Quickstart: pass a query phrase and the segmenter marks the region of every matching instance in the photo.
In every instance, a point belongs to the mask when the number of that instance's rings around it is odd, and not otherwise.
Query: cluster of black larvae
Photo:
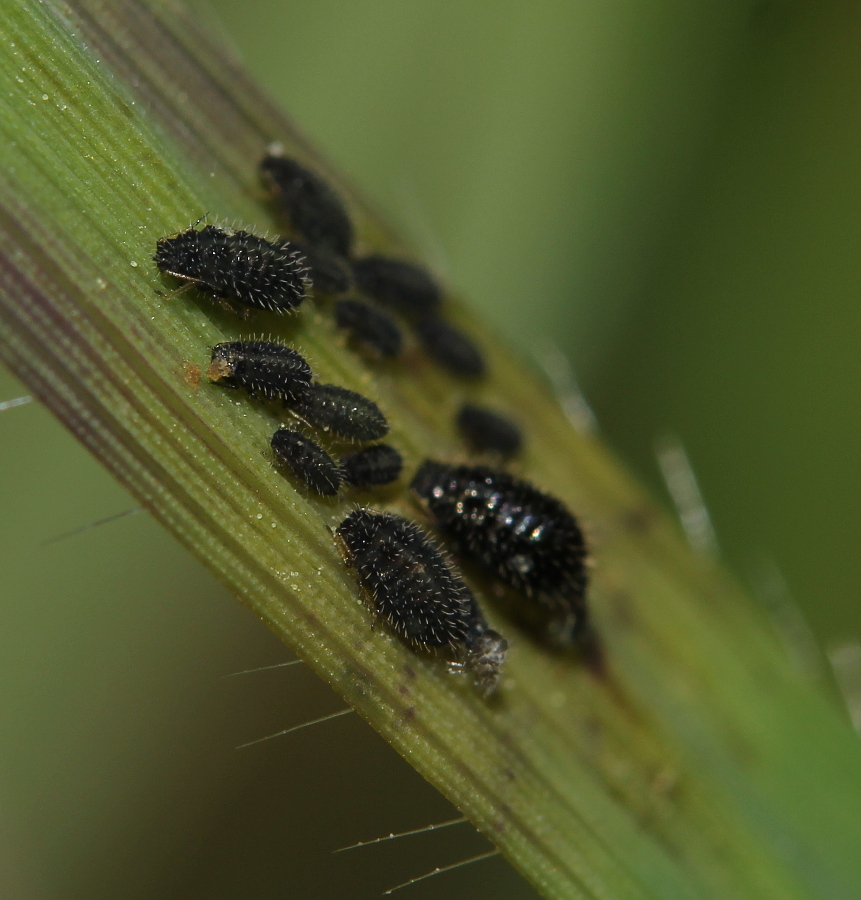
[[[453,374],[474,381],[486,375],[485,360],[473,340],[442,317],[443,294],[436,280],[424,269],[406,260],[355,252],[353,223],[340,196],[323,178],[273,146],[259,168],[294,236],[271,241],[246,232],[196,226],[158,241],[154,259],[159,269],[226,303],[279,313],[295,310],[311,292],[334,298],[334,322],[355,344],[377,358],[397,359],[405,346],[403,326],[408,325],[426,354]],[[499,412],[471,402],[462,404],[453,423],[467,449],[482,456],[482,466],[425,460],[410,482],[414,496],[458,554],[472,560],[521,598],[523,606],[539,613],[540,628],[559,642],[571,643],[586,622],[586,548],[579,526],[564,504],[498,467],[523,448],[520,426]],[[380,440],[390,431],[385,415],[372,400],[341,386],[319,383],[306,359],[296,350],[273,341],[241,340],[221,343],[212,348],[208,379],[265,401],[278,402],[302,424],[302,428],[280,427],[270,439],[276,464],[290,470],[310,491],[323,496],[335,496],[344,487],[372,490],[397,481],[404,467],[400,452]],[[451,667],[469,672],[485,694],[495,689],[507,650],[507,640],[489,628],[474,596],[453,563],[416,523],[389,513],[359,507],[342,521],[336,533],[364,592],[371,598],[374,614],[413,647],[447,653]],[[332,455],[331,444],[339,441],[362,445]]]
[[[429,357],[455,375],[469,379],[481,377],[486,369],[484,358],[473,339],[441,317],[443,294],[436,280],[424,269],[408,261],[376,254],[358,255],[354,252],[354,235],[351,220],[339,196],[322,178],[273,147],[261,162],[260,168],[280,211],[300,238],[299,246],[317,292],[335,297],[335,321],[356,345],[381,358],[397,358],[404,348],[403,325],[409,326]]]
[[[389,425],[383,413],[372,400],[340,386],[315,382],[309,364],[296,350],[274,342],[254,340],[221,343],[212,348],[210,365],[206,373],[210,380],[228,387],[243,389],[251,396],[281,403],[303,421],[337,440],[362,443],[377,441],[388,433]],[[316,441],[297,430],[282,426],[271,437],[271,448],[278,464],[287,467],[312,491],[323,496],[335,496],[344,484],[351,487],[366,487],[387,484],[398,479],[402,469],[402,457],[396,449],[384,443],[372,444],[344,456],[339,463]]]
[[[523,594],[546,611],[554,638],[561,643],[570,643],[584,627],[586,617],[585,594],[587,585],[585,541],[582,532],[574,517],[561,501],[542,492],[524,480],[483,465],[454,465],[428,460],[422,464],[411,483],[412,490],[460,553],[473,559],[504,584]]]

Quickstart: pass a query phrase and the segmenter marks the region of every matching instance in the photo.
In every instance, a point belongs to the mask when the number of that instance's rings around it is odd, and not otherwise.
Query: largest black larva
[[[573,515],[562,502],[510,474],[483,466],[455,466],[428,460],[420,467],[411,484],[412,489],[462,554],[473,558],[505,584],[533,598],[550,617],[551,631],[558,640],[571,640],[586,623],[587,552],[582,531]]]
[[[478,686],[488,694],[494,689],[507,649],[507,641],[488,627],[472,594],[461,578],[424,532],[416,524],[398,516],[366,509],[357,509],[342,522],[336,531],[347,549],[349,562],[355,569],[359,582],[372,598],[376,614],[386,620],[393,630],[413,646],[430,649],[445,648],[453,652],[455,667],[472,671]]]
[[[286,243],[274,243],[245,231],[229,232],[207,224],[199,230],[194,227],[158,241],[154,260],[161,271],[194,284],[200,290],[216,298],[234,300],[250,307],[281,313],[294,309],[304,301],[309,284],[303,258]]]

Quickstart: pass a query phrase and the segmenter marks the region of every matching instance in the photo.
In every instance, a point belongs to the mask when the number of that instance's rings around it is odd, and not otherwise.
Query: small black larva
[[[349,332],[352,338],[383,358],[392,358],[400,353],[402,346],[402,334],[397,324],[389,315],[360,300],[346,299],[338,301],[335,311],[337,326]]]
[[[383,413],[374,402],[360,394],[336,385],[316,383],[312,385],[308,393],[291,407],[296,413],[312,424],[339,437],[352,441],[365,442],[377,440],[385,436],[389,429],[388,423]]]
[[[353,237],[353,229],[350,217],[339,195],[323,178],[306,168],[295,160],[276,152],[269,152],[260,163],[261,171],[271,187],[284,212],[294,227],[309,243],[328,247],[345,258],[350,253]]]
[[[219,343],[212,348],[211,363],[207,371],[207,377],[214,382],[233,388],[242,388],[253,396],[271,400],[279,399],[288,404],[296,402],[309,391],[313,374],[306,360],[296,351],[278,343],[252,340]]]
[[[274,243],[244,231],[229,232],[208,224],[198,231],[195,227],[158,241],[154,260],[161,271],[194,284],[200,290],[220,299],[234,300],[250,307],[281,313],[294,309],[305,300],[308,285],[303,258],[286,243]]]
[[[387,444],[379,443],[356,451],[341,460],[342,471],[345,482],[353,487],[364,487],[388,484],[398,479],[403,467],[403,461],[400,453],[393,447]]]
[[[455,667],[472,671],[477,685],[489,694],[495,687],[507,647],[506,640],[487,626],[470,591],[448,561],[430,539],[416,524],[398,516],[358,508],[343,521],[336,531],[347,549],[348,563],[354,567],[360,584],[372,599],[375,614],[384,619],[397,634],[414,646],[433,650],[445,648],[455,655]]]
[[[338,493],[341,483],[340,468],[326,451],[314,441],[298,432],[283,427],[274,433],[271,439],[271,446],[277,461],[289,467],[297,477],[301,479],[310,490],[325,496],[332,496]]]
[[[483,376],[486,370],[484,359],[476,344],[464,333],[441,318],[430,316],[416,322],[416,332],[422,345],[428,354],[439,364],[457,376],[475,378]]]
[[[569,642],[586,623],[587,552],[582,532],[575,518],[562,502],[510,474],[483,466],[455,466],[427,460],[419,469],[411,484],[411,488],[461,553],[476,560],[503,583],[525,594],[547,613],[554,638]]]
[[[342,295],[348,293],[353,285],[352,274],[347,264],[333,251],[324,245],[318,245],[290,240],[288,244],[304,257],[309,276],[313,286],[315,295],[319,294],[330,295]]]
[[[440,288],[431,275],[423,269],[409,262],[378,255],[356,260],[353,265],[354,276],[358,288],[363,294],[406,314],[425,315],[432,313],[439,307],[442,297]]]
[[[508,456],[518,453],[522,447],[523,437],[520,427],[510,419],[488,408],[465,402],[458,412],[455,421],[458,429],[468,444],[475,450],[482,452],[489,451]]]

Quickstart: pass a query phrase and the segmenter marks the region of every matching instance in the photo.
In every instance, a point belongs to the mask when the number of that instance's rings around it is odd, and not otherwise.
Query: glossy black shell
[[[533,598],[560,619],[566,619],[574,631],[585,621],[585,595],[588,579],[586,567],[587,552],[582,532],[575,518],[562,502],[510,474],[483,466],[453,466],[426,460],[414,477],[411,487],[459,552],[474,559],[505,584]]]

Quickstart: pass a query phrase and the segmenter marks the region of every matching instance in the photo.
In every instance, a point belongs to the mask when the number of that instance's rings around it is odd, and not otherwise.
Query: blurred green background
[[[653,451],[656,436],[676,433],[689,453],[727,563],[765,602],[797,602],[821,647],[861,634],[856,394],[861,376],[861,216],[861,117],[857,115],[861,59],[861,9],[853,3],[516,0],[465,4],[441,0],[318,0],[314,3],[217,0],[216,11],[251,69],[331,158],[517,348],[539,357],[553,345],[566,355],[608,441],[654,491],[666,497]],[[0,606],[0,890],[5,898],[370,897],[409,877],[487,848],[468,826],[330,857],[339,845],[452,817],[452,808],[352,716],[237,752],[235,745],[340,708],[342,703],[301,666],[223,680],[227,673],[290,658],[268,633],[146,516],[133,516],[45,547],[46,539],[134,504],[44,411],[34,404],[0,414],[3,591]],[[402,896],[528,898],[535,893],[497,859],[433,879]],[[24,392],[3,373],[0,400]]]

